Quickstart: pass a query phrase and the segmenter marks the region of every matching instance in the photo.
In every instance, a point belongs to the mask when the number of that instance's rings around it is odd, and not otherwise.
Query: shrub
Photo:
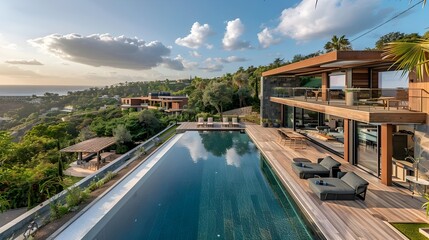
[[[66,199],[67,207],[70,209],[79,205],[79,204],[87,199],[88,199],[89,195],[80,188],[78,187],[68,188],[67,193]]]

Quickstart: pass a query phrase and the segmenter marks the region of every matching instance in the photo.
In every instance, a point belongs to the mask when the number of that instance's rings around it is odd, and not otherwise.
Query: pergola
[[[78,162],[79,164],[82,160],[82,153],[97,153],[97,161],[99,162],[101,161],[101,157],[100,152],[103,150],[116,143],[116,139],[113,137],[99,137],[97,138],[93,138],[76,144],[65,148],[60,150],[62,152],[67,152],[78,153]]]

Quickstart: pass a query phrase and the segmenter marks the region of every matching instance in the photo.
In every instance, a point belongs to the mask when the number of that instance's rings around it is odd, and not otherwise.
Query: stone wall
[[[287,88],[298,87],[300,86],[300,81],[298,77],[261,77],[261,91],[260,95],[261,105],[260,114],[261,118],[265,118],[274,120],[275,119],[280,119],[281,115],[280,113],[281,109],[281,104],[271,102],[270,97],[272,94],[272,89],[276,87],[283,87]]]

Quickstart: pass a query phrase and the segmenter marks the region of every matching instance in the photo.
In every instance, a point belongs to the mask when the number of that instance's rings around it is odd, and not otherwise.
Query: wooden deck
[[[195,123],[184,123],[178,128],[180,132],[191,130],[236,130],[245,128],[248,134],[263,154],[284,185],[308,218],[327,239],[405,239],[387,222],[429,222],[421,206],[423,201],[418,199],[412,198],[410,190],[398,187],[382,185],[379,179],[357,167],[349,164],[342,159],[307,141],[308,146],[304,149],[295,149],[277,142],[278,137],[276,128],[266,128],[253,124],[243,124],[238,129],[223,127],[218,124],[213,128],[197,127]],[[327,156],[331,156],[342,163],[341,171],[353,171],[370,183],[365,200],[345,201],[322,201],[310,190],[307,180],[298,178],[291,168],[292,159],[298,157],[306,158],[315,162],[317,158]]]
[[[379,179],[348,163],[321,148],[310,143],[306,149],[293,149],[287,146],[280,145],[277,141],[277,129],[271,128],[264,128],[258,125],[246,125],[246,131],[256,144],[272,167],[283,184],[312,221],[319,229],[327,239],[403,239],[398,233],[389,226],[388,222],[428,222],[424,210],[420,209],[422,202],[417,199],[411,197],[411,193],[406,189],[382,185]],[[341,170],[354,172],[365,179],[370,183],[365,201],[358,200],[352,201],[320,201],[309,188],[307,180],[301,179],[292,171],[291,164],[293,157],[304,157],[316,162],[317,158],[330,155],[342,163]]]

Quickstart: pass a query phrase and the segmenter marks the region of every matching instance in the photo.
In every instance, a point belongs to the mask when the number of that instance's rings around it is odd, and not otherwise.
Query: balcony
[[[273,87],[270,100],[273,102],[315,111],[364,122],[373,123],[416,123],[418,124],[426,122],[426,113],[428,109],[429,99],[429,93],[423,89],[395,88],[356,88],[334,89],[300,88],[293,88]]]

